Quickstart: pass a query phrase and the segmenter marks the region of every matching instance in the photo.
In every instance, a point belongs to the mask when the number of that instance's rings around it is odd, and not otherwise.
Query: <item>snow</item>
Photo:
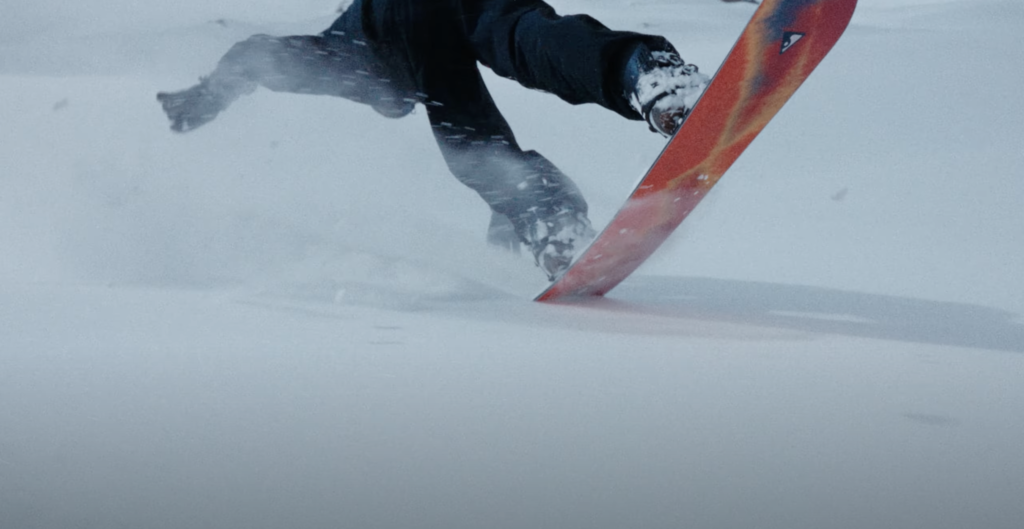
[[[847,35],[660,253],[606,299],[571,306],[531,303],[546,280],[526,256],[516,259],[484,248],[488,208],[446,172],[422,111],[401,120],[384,120],[367,107],[329,98],[256,92],[190,135],[171,134],[154,95],[193,84],[233,42],[255,32],[283,34],[319,31],[329,24],[338,2],[205,1],[161,4],[106,0],[65,3],[15,0],[0,21],[0,376],[0,528],[551,527],[951,527],[1020,528],[1024,523],[1024,293],[1024,149],[1024,106],[1021,102],[1024,5],[1014,0],[862,0]],[[489,75],[488,82],[523,146],[539,150],[575,179],[589,200],[595,226],[604,226],[663,145],[663,138],[600,108],[575,107]],[[719,64],[755,6],[706,0],[558,0],[560,12],[588,12],[612,27],[667,34],[687,60],[709,73]]]

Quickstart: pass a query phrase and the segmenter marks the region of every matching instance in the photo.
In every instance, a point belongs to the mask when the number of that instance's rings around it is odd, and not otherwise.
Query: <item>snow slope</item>
[[[634,527],[1021,527],[1024,523],[1024,318],[1024,213],[1024,106],[1017,96],[1024,79],[1024,5],[1014,0],[863,0],[844,39],[663,250],[607,299],[573,307],[530,303],[545,279],[530,263],[484,249],[487,207],[449,175],[428,133],[424,112],[394,122],[347,101],[256,92],[192,135],[172,135],[153,95],[192,84],[235,41],[255,32],[309,33],[327,26],[337,5],[330,2],[209,1],[154,5],[118,0],[13,2],[0,22],[0,363],[0,528]],[[600,108],[573,107],[492,76],[487,81],[521,141],[572,174],[591,203],[595,223],[606,222],[663,145],[659,137]],[[721,61],[755,6],[706,0],[561,0],[552,3],[563,12],[586,12],[616,28],[663,33],[707,72]]]

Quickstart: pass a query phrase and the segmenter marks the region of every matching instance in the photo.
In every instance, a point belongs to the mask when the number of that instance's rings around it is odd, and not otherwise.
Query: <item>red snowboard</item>
[[[551,301],[565,298],[604,295],[634,271],[661,245],[696,206],[828,53],[847,27],[856,5],[856,0],[764,0],[694,109],[611,223],[564,274],[537,297],[537,301]]]

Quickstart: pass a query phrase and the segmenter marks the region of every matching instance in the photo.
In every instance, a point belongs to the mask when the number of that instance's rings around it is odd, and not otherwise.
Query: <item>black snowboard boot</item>
[[[522,246],[526,246],[534,257],[536,263],[545,273],[551,281],[557,279],[572,263],[576,255],[592,241],[596,235],[586,214],[573,211],[561,211],[542,219],[533,213],[519,218],[516,223],[519,229],[504,215],[493,213],[487,239],[492,246],[518,255]]]
[[[577,254],[585,248],[595,237],[596,233],[585,213],[569,209],[562,209],[546,215],[537,215],[535,211],[515,223],[521,226],[518,230],[524,243],[534,256],[536,264],[545,272],[549,280],[553,281],[559,277],[569,268]]]
[[[699,72],[697,66],[686,63],[674,49],[652,51],[646,44],[640,43],[627,62],[624,74],[624,84],[627,88],[626,96],[635,110],[639,112],[649,124],[652,130],[666,136],[670,136],[676,132],[699,98],[710,81],[709,77]]]

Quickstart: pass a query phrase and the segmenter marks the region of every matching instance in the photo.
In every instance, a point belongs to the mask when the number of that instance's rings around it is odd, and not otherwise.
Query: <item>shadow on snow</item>
[[[598,310],[650,315],[666,318],[709,321],[886,340],[1018,352],[1024,352],[1024,326],[1014,313],[984,306],[861,293],[816,287],[703,278],[646,276],[633,278],[612,292],[612,297],[583,302],[579,305]]]

